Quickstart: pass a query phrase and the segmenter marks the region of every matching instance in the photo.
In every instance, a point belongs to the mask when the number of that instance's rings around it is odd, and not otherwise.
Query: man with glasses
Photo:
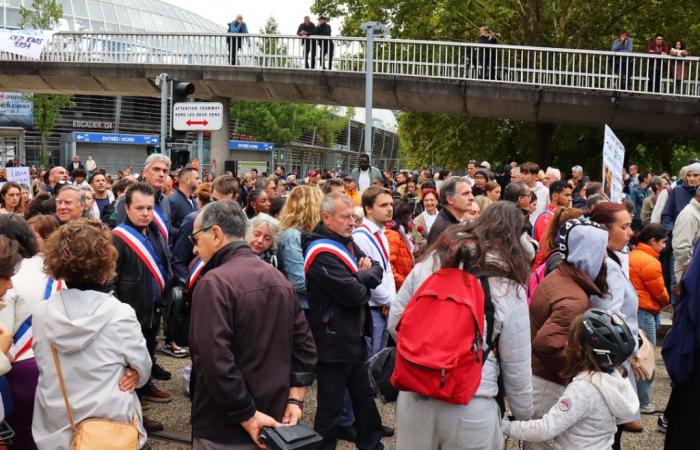
[[[167,239],[161,234],[154,220],[155,202],[155,192],[149,184],[141,182],[132,185],[126,190],[124,203],[126,214],[125,221],[113,230],[114,244],[117,250],[116,276],[113,285],[115,295],[119,300],[132,306],[140,323],[153,364],[149,383],[138,391],[140,400],[166,404],[172,400],[172,395],[157,388],[152,379],[168,380],[171,375],[155,363],[156,338],[160,323],[160,312],[166,287],[172,277]],[[143,422],[147,431],[159,431],[163,429],[163,424],[144,417]]]
[[[262,446],[258,440],[262,428],[296,424],[301,418],[306,387],[313,383],[316,351],[308,323],[297,301],[294,289],[283,274],[254,254],[244,239],[247,223],[246,216],[235,201],[226,200],[209,203],[197,215],[191,236],[197,254],[205,264],[193,291],[190,337],[193,367],[191,378],[192,411],[191,418],[194,450],[221,449],[254,449]]]

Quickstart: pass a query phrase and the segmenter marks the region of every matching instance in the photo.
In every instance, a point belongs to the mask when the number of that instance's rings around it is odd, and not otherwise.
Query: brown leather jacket
[[[530,307],[530,314],[532,349],[532,374],[564,386],[565,382],[560,375],[566,365],[565,346],[571,322],[579,315],[584,313],[590,306],[590,295],[601,293],[592,280],[583,272],[566,263],[561,263],[558,268],[548,275],[535,290]]]

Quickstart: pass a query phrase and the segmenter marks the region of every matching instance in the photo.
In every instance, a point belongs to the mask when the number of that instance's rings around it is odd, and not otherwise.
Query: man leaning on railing
[[[227,37],[227,41],[229,49],[229,63],[232,65],[236,65],[236,60],[238,51],[241,50],[242,46],[243,37]],[[248,34],[247,26],[243,19],[242,15],[239,14],[234,21],[228,24],[228,33],[243,34]]]
[[[619,76],[619,89],[627,89],[628,77],[628,69],[630,60],[629,57],[623,56],[614,56],[614,65],[615,71]],[[633,53],[633,40],[628,35],[627,30],[621,30],[618,35],[618,39],[613,42],[611,51],[615,52]]]

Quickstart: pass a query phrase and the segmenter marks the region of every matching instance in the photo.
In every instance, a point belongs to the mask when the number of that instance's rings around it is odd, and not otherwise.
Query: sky
[[[222,31],[226,31],[226,24],[235,19],[236,15],[242,14],[250,33],[258,33],[269,17],[273,17],[278,21],[281,34],[290,35],[296,34],[297,27],[302,22],[305,15],[310,15],[315,22],[316,17],[311,14],[310,10],[313,0],[257,0],[242,2],[231,2],[220,0],[198,0],[194,2],[190,0],[161,0],[168,3],[196,13],[211,21],[221,24]],[[396,120],[391,111],[376,109],[373,112],[374,118],[381,120],[389,130],[396,131]],[[356,108],[355,119],[364,123],[364,108]],[[340,20],[334,20],[330,21],[333,30],[333,34],[337,34],[340,27]]]

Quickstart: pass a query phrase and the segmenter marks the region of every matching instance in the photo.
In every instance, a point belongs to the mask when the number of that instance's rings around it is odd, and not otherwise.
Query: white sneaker
[[[640,407],[640,412],[643,414],[652,414],[656,412],[656,409],[654,405],[650,403],[651,404],[644,405]]]

